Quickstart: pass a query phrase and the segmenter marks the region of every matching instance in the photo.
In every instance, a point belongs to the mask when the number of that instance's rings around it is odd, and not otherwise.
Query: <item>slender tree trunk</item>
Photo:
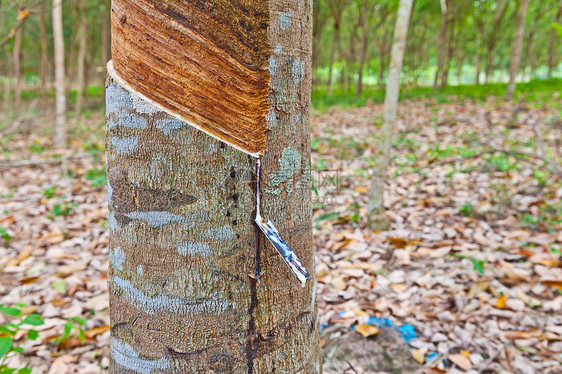
[[[101,39],[102,43],[101,50],[101,54],[102,66],[105,66],[111,58],[111,23],[110,19],[111,11],[111,4],[110,0],[104,0],[104,10],[102,18],[102,22]]]
[[[508,2],[504,0],[500,0],[497,4],[496,12],[493,21],[492,30],[488,38],[487,47],[487,60],[486,67],[485,84],[489,83],[493,71],[494,65],[493,53],[496,47],[499,30],[508,8]]]
[[[368,48],[368,27],[367,23],[369,10],[369,0],[364,0],[363,9],[363,13],[361,17],[361,26],[362,30],[361,41],[361,46],[359,62],[358,71],[358,75],[356,93],[356,97],[359,97],[361,95],[363,87],[363,71],[367,52]]]
[[[392,138],[396,120],[396,115],[400,84],[400,73],[402,68],[403,60],[407,37],[409,20],[412,4],[412,0],[400,0],[394,35],[389,72],[386,89],[384,109],[384,122],[379,133],[379,144],[377,149],[368,205],[368,227],[373,230],[384,230],[388,229],[390,223],[384,209],[384,187],[386,176],[386,170],[390,160],[390,155],[392,142]]]
[[[339,48],[340,30],[340,26],[339,22],[334,21],[334,41],[331,46],[330,58],[329,65],[329,73],[327,85],[327,95],[332,97],[333,74],[333,64],[334,66],[336,52]]]
[[[79,125],[80,121],[83,97],[85,86],[85,66],[86,62],[87,40],[87,21],[86,17],[87,7],[87,1],[81,0],[79,6],[80,28],[79,49],[77,65],[77,75],[78,81],[76,101],[75,112],[75,125]]]
[[[455,27],[456,19],[454,18],[448,22],[448,30],[446,38],[447,42],[447,58],[445,63],[443,67],[440,84],[442,88],[447,86],[448,82],[449,73],[451,68],[454,55],[455,45],[455,37],[456,39],[455,31]]]
[[[66,72],[67,76],[66,83],[66,89],[69,94],[74,87],[77,80],[77,76],[76,71],[77,66],[76,62],[79,49],[79,39],[80,19],[77,2],[73,2],[72,5],[74,5],[73,10],[73,20],[72,33],[69,47],[67,48],[68,58],[66,61]]]
[[[379,44],[379,83],[382,88],[385,84],[384,79],[385,63],[386,49],[387,51],[386,41],[387,29],[386,29],[383,24],[383,30],[380,43]]]
[[[4,46],[0,46],[0,52],[5,56],[0,61],[2,63],[3,69],[2,73],[7,79],[3,81],[2,93],[3,93],[2,103],[2,107],[4,110],[4,114],[6,117],[10,103],[11,81],[12,74],[11,71],[11,57],[6,45],[2,45]],[[5,24],[6,17],[5,12],[0,11],[0,24]],[[3,4],[2,0],[0,0],[0,6]]]
[[[521,0],[519,12],[519,17],[518,22],[517,33],[512,50],[510,69],[510,74],[506,97],[507,100],[512,100],[514,95],[515,87],[515,82],[516,78],[519,68],[521,58],[521,54],[524,37],[525,23],[525,19],[527,8],[528,8],[529,0]]]
[[[21,106],[22,76],[21,55],[21,46],[23,31],[23,27],[19,27],[16,31],[14,38],[13,50],[12,54],[13,66],[13,73],[15,82],[14,99],[14,108],[17,112]]]
[[[40,73],[39,73],[41,82],[40,91],[42,98],[45,94],[48,74],[49,65],[48,58],[48,36],[45,24],[45,12],[41,11],[38,17],[38,24],[40,32],[41,48]]]
[[[548,78],[550,79],[555,68],[556,68],[557,64],[555,64],[556,45],[556,41],[558,36],[557,34],[557,30],[553,29],[550,32],[550,37],[548,55]],[[558,5],[557,13],[556,14],[555,23],[560,24],[562,17],[562,1],[559,0]]]
[[[110,253],[109,282],[111,325],[111,354],[110,373],[308,373],[322,373],[313,260],[310,188],[310,103],[312,32],[312,1],[258,0],[246,1],[241,9],[228,0],[220,0],[212,19],[196,0],[186,0],[173,11],[184,20],[181,24],[154,11],[142,1],[113,0],[112,56],[106,90],[107,130],[106,141],[109,203]],[[310,278],[303,289],[271,245],[253,224],[258,206],[264,219],[271,220],[310,272]],[[245,120],[254,118],[266,139],[260,161],[235,148],[248,150],[246,143],[230,143],[229,125],[240,138],[245,138]],[[173,110],[168,103],[177,103],[176,93],[155,86],[160,76],[170,78],[164,84],[176,87],[183,101]],[[165,63],[152,65],[152,57],[162,59]],[[250,100],[249,105],[234,105],[239,101]],[[247,96],[241,100],[234,92]]]
[[[433,87],[434,91],[438,87],[439,79],[442,75],[443,69],[444,69],[445,55],[446,42],[448,21],[448,12],[447,7],[446,0],[441,0],[442,22],[439,35],[438,56],[438,66],[436,71],[435,76]]]
[[[53,0],[52,17],[54,44],[54,60],[55,80],[56,102],[55,139],[55,143],[57,147],[61,148],[65,146],[66,138],[66,132],[65,128],[66,124],[66,108],[65,85],[65,72],[64,49],[63,27],[62,14],[62,0]]]

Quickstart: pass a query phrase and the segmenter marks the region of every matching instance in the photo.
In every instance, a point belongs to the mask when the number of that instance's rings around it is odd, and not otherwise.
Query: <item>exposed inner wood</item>
[[[187,122],[217,138],[232,144],[248,153],[254,154],[263,152],[266,140],[266,115],[269,109],[268,100],[269,86],[267,29],[269,15],[266,2],[253,2],[216,0],[207,2],[170,0],[160,1],[149,0],[145,1],[114,0],[112,4],[112,54],[115,72],[133,89]]]

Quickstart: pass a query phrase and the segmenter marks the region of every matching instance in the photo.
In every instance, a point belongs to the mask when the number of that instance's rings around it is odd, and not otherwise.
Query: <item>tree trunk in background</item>
[[[345,8],[347,4],[347,0],[330,0],[329,3],[330,12],[334,20],[334,38],[330,55],[329,70],[329,74],[327,86],[327,92],[328,96],[332,96],[333,82],[333,64],[335,63],[335,59],[336,51],[341,55],[340,44],[341,20],[342,15]]]
[[[329,66],[329,75],[327,85],[327,95],[332,97],[333,74],[333,66],[335,59],[336,50],[338,50],[340,34],[340,25],[338,20],[337,24],[334,20],[334,41],[331,47]]]
[[[80,123],[83,95],[85,87],[85,66],[86,62],[87,40],[87,3],[85,0],[81,0],[78,5],[78,8],[80,20],[80,29],[79,48],[77,64],[77,75],[78,81],[75,111],[75,126]]]
[[[442,22],[439,35],[438,56],[438,66],[436,71],[435,76],[433,87],[434,91],[438,86],[439,80],[442,75],[443,70],[444,66],[445,54],[446,43],[448,19],[448,12],[447,7],[446,0],[441,0]]]
[[[382,88],[385,84],[384,80],[385,62],[385,60],[386,52],[387,48],[386,44],[387,28],[385,28],[383,23],[383,28],[382,35],[380,39],[380,43],[378,43],[379,61],[379,83]]]
[[[523,71],[529,70],[529,78],[532,79],[534,69],[533,69],[535,57],[531,53],[537,29],[536,27],[531,27],[529,30],[527,39],[523,41],[525,48],[522,57],[524,64],[521,64]],[[548,7],[545,7],[545,2],[538,2],[535,9],[535,13],[533,25],[538,25],[545,13],[549,10]]]
[[[23,27],[19,27],[16,31],[14,38],[13,51],[12,50],[13,70],[13,78],[15,79],[14,102],[14,108],[17,112],[20,108],[21,104],[22,78],[21,55],[21,46],[23,31]]]
[[[313,87],[318,83],[314,74],[318,65],[318,57],[321,38],[324,27],[326,23],[321,18],[320,2],[314,0],[313,5],[313,44],[312,57]]]
[[[367,52],[368,46],[368,29],[367,22],[369,10],[369,0],[364,0],[363,9],[363,13],[361,19],[361,25],[362,31],[361,40],[360,59],[359,57],[358,75],[356,93],[357,98],[361,95],[363,86],[363,71]]]
[[[516,78],[519,68],[521,58],[521,54],[524,36],[525,24],[525,18],[529,2],[529,0],[521,0],[519,12],[517,31],[516,38],[513,45],[512,50],[510,68],[510,74],[506,97],[507,100],[512,100],[514,95],[515,87],[515,82]]]
[[[66,120],[66,108],[65,85],[65,66],[64,45],[63,30],[62,7],[62,0],[53,0],[52,16],[54,47],[54,59],[56,102],[55,136],[55,143],[57,147],[61,148],[65,146],[66,136],[65,132]]]
[[[455,38],[458,36],[455,32],[456,23],[456,19],[454,16],[450,16],[450,20],[448,22],[448,30],[446,38],[447,42],[447,58],[444,64],[441,77],[440,86],[442,88],[446,87],[448,83],[449,72],[451,68],[454,55],[455,45]],[[455,14],[450,9],[448,13],[451,14]]]
[[[395,127],[397,106],[399,95],[400,77],[407,37],[409,20],[412,4],[412,0],[400,0],[395,29],[394,34],[394,40],[392,48],[389,75],[387,82],[384,107],[384,122],[379,132],[378,147],[375,156],[375,162],[369,197],[368,208],[368,227],[373,230],[387,230],[390,224],[384,208],[384,189],[386,174],[386,170],[390,160],[390,156],[393,132]]]
[[[486,84],[489,83],[493,70],[493,53],[497,43],[497,39],[499,35],[500,26],[507,11],[508,6],[508,2],[504,0],[500,0],[498,3],[492,26],[492,30],[489,36],[487,44],[487,59],[485,81]]]
[[[548,78],[550,79],[555,68],[556,68],[557,64],[555,64],[555,58],[556,40],[558,36],[556,28],[550,31],[550,37],[548,55]],[[554,22],[560,25],[562,18],[562,1],[559,1],[555,20]]]
[[[67,48],[68,59],[66,61],[66,73],[67,77],[66,82],[66,90],[70,93],[75,85],[77,79],[76,72],[77,68],[76,64],[79,47],[79,42],[80,18],[79,13],[78,6],[77,2],[70,3],[73,8],[73,13],[72,17],[73,21],[72,32],[70,40],[70,44]]]
[[[41,82],[40,90],[42,98],[45,94],[47,81],[48,79],[48,71],[49,67],[48,56],[48,36],[45,24],[45,13],[41,10],[38,16],[38,24],[40,32],[41,48],[40,71],[39,73]]]
[[[6,57],[0,59],[0,63],[2,63],[2,72],[5,77],[12,77],[11,70],[11,56],[8,49],[6,45],[2,45],[4,46],[0,46],[0,53]],[[3,92],[2,104],[2,108],[5,110],[4,115],[7,115],[8,108],[10,107],[10,94],[11,84],[8,78],[7,80],[3,80],[2,92]],[[5,15],[6,13],[0,10],[0,24],[4,25],[6,17]],[[2,0],[0,0],[0,8],[3,3]]]
[[[111,4],[110,0],[104,0],[104,10],[102,18],[102,22],[101,39],[102,43],[101,50],[101,58],[102,66],[105,67],[107,63],[111,58],[111,23],[110,19],[111,11]]]
[[[242,10],[228,0],[219,0],[216,14],[205,19],[195,0],[182,1],[180,13],[194,16],[175,28],[185,46],[176,48],[178,56],[191,55],[186,71],[197,70],[215,84],[217,77],[228,85],[233,72],[265,75],[256,90],[263,86],[266,108],[261,119],[267,126],[266,152],[261,158],[260,180],[261,200],[257,201],[256,181],[257,177],[256,159],[164,112],[138,94],[124,89],[116,74],[120,74],[118,62],[131,63],[116,42],[128,37],[125,28],[129,25],[140,26],[140,32],[131,36],[144,40],[143,33],[154,35],[152,24],[160,22],[173,24],[173,19],[148,15],[144,17],[128,11],[125,6],[144,6],[144,1],[113,0],[113,55],[115,70],[110,67],[106,90],[107,131],[106,136],[110,241],[109,287],[111,322],[111,373],[153,372],[178,373],[322,373],[318,325],[312,240],[310,154],[310,107],[312,32],[312,1],[258,0],[246,1]],[[310,272],[311,278],[304,289],[254,224],[256,204],[260,204],[263,217],[273,223]],[[232,35],[243,35],[249,26],[254,44],[242,43]],[[211,64],[206,51],[215,51],[220,65]],[[244,66],[247,60],[258,61],[257,70]],[[201,30],[208,38],[200,38],[189,29]],[[127,23],[115,25],[126,15]],[[148,71],[132,70],[141,74],[152,74]],[[243,53],[244,60],[233,58]],[[212,101],[209,108],[219,108]],[[198,112],[206,108],[189,108]],[[249,106],[248,114],[256,114]],[[229,105],[227,98],[220,105]]]

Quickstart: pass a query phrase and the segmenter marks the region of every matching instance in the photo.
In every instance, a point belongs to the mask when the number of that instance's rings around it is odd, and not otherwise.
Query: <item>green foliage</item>
[[[475,258],[471,258],[468,260],[470,260],[473,266],[473,270],[475,270],[479,272],[480,274],[484,274],[484,265],[488,263],[486,260],[480,260]]]
[[[318,222],[324,221],[337,220],[340,218],[339,213],[335,212],[331,212],[327,213],[324,213],[315,218],[315,221]]]
[[[107,184],[106,173],[105,167],[99,169],[96,168],[88,170],[85,176],[86,179],[90,181],[92,187],[97,187],[102,186]]]
[[[53,208],[49,214],[49,215],[54,216],[69,216],[73,209],[78,207],[77,203],[71,202],[63,202],[61,203],[56,203]]]
[[[1,226],[0,227],[0,237],[2,237],[5,242],[5,243],[9,243],[11,239],[11,235]]]
[[[456,101],[470,100],[477,101],[484,101],[491,97],[503,98],[507,88],[507,84],[501,83],[487,83],[489,84],[448,86],[434,90],[430,87],[402,87],[400,93],[400,100],[433,99],[438,103],[450,102],[453,98]],[[369,101],[380,103],[384,103],[384,89],[370,87],[366,87],[357,99],[353,91],[347,92],[337,89],[333,89],[333,95],[329,97],[325,86],[314,89],[312,93],[312,107],[317,110],[323,112],[334,106],[345,108],[362,107]],[[516,99],[528,101],[547,102],[560,107],[561,105],[555,93],[561,91],[562,83],[562,78],[554,78],[547,80],[535,79],[525,83],[518,83],[516,87]]]
[[[52,186],[47,188],[42,192],[42,195],[48,198],[53,198],[56,194],[56,186]]]
[[[491,154],[487,154],[483,156],[483,160],[486,161],[487,170],[505,172],[512,170],[519,169],[520,167],[517,161],[513,156],[509,156],[502,152],[498,152]]]
[[[73,317],[68,319],[64,326],[63,334],[55,338],[53,342],[57,345],[63,343],[69,339],[74,336],[78,337],[83,343],[86,337],[84,329],[87,323],[87,320],[81,317]]]
[[[51,287],[63,295],[66,293],[67,287],[66,281],[62,278],[58,280],[51,283]]]
[[[17,344],[15,338],[21,331],[26,332],[21,339],[26,340],[36,340],[39,336],[39,332],[32,328],[45,324],[41,315],[35,313],[24,316],[22,309],[26,304],[18,304],[12,307],[0,306],[0,312],[9,317],[10,321],[0,326],[0,374],[16,373],[21,374],[27,374],[31,373],[31,369],[26,366],[20,368],[8,367],[6,363],[8,359],[20,354],[24,353],[23,347]]]
[[[468,217],[472,216],[474,208],[472,204],[468,203],[465,204],[460,207],[459,212],[459,213],[466,217]]]
[[[43,153],[44,149],[39,143],[35,142],[28,146],[28,148],[30,152],[35,154],[39,154]]]

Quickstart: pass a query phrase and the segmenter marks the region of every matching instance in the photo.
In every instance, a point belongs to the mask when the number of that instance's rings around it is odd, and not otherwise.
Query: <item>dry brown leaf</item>
[[[530,279],[531,272],[529,270],[516,267],[509,263],[504,261],[502,261],[501,266],[507,278],[524,281],[529,281]]]
[[[40,306],[38,305],[30,305],[28,306],[23,306],[21,310],[23,315],[28,315],[34,313],[38,311]]]
[[[62,306],[67,304],[71,301],[69,301],[63,298],[58,298],[50,301],[50,303],[54,306]]]
[[[472,284],[472,285],[468,293],[468,297],[470,298],[482,292],[484,292],[488,289],[490,282],[490,280],[482,280]]]
[[[347,248],[348,246],[357,244],[357,240],[352,238],[345,237],[342,241],[335,243],[332,248],[334,251],[338,252]]]
[[[413,349],[411,352],[412,356],[419,364],[423,364],[425,360],[425,355],[418,349]]]
[[[510,339],[527,339],[535,337],[539,337],[542,333],[539,329],[530,329],[532,330],[522,331],[508,331],[503,334],[505,338]]]
[[[54,245],[52,244],[57,244],[65,240],[64,235],[62,232],[52,232],[45,236],[45,238],[49,244]]]
[[[461,354],[451,354],[447,356],[449,360],[464,370],[469,370],[472,368],[472,364],[469,359],[465,356]]]
[[[422,241],[416,240],[409,240],[397,237],[391,237],[387,238],[388,243],[389,241],[395,248],[402,249],[403,249],[410,245],[416,245],[422,243]]]
[[[86,268],[85,265],[62,265],[64,266],[60,266],[57,270],[57,272],[55,275],[62,278],[67,277],[75,273],[83,270]]]
[[[85,336],[88,338],[94,338],[98,335],[105,333],[107,331],[109,331],[110,327],[109,325],[105,325],[103,326],[95,327],[91,329],[85,331]]]
[[[363,324],[361,324],[356,326],[356,331],[366,338],[372,336],[376,335],[381,331],[375,327],[371,325]]]
[[[30,256],[32,251],[32,247],[31,246],[27,246],[25,250],[21,252],[17,258],[12,259],[8,261],[7,266],[15,266],[19,265],[22,261],[26,259]]]
[[[39,276],[32,276],[30,277],[25,277],[21,279],[20,279],[19,283],[23,285],[28,284],[34,283],[41,279],[41,277]]]
[[[498,298],[496,305],[497,308],[504,309],[506,305],[507,296],[504,292],[504,294],[501,294]]]
[[[541,284],[557,288],[558,290],[562,290],[562,280],[541,280]]]

